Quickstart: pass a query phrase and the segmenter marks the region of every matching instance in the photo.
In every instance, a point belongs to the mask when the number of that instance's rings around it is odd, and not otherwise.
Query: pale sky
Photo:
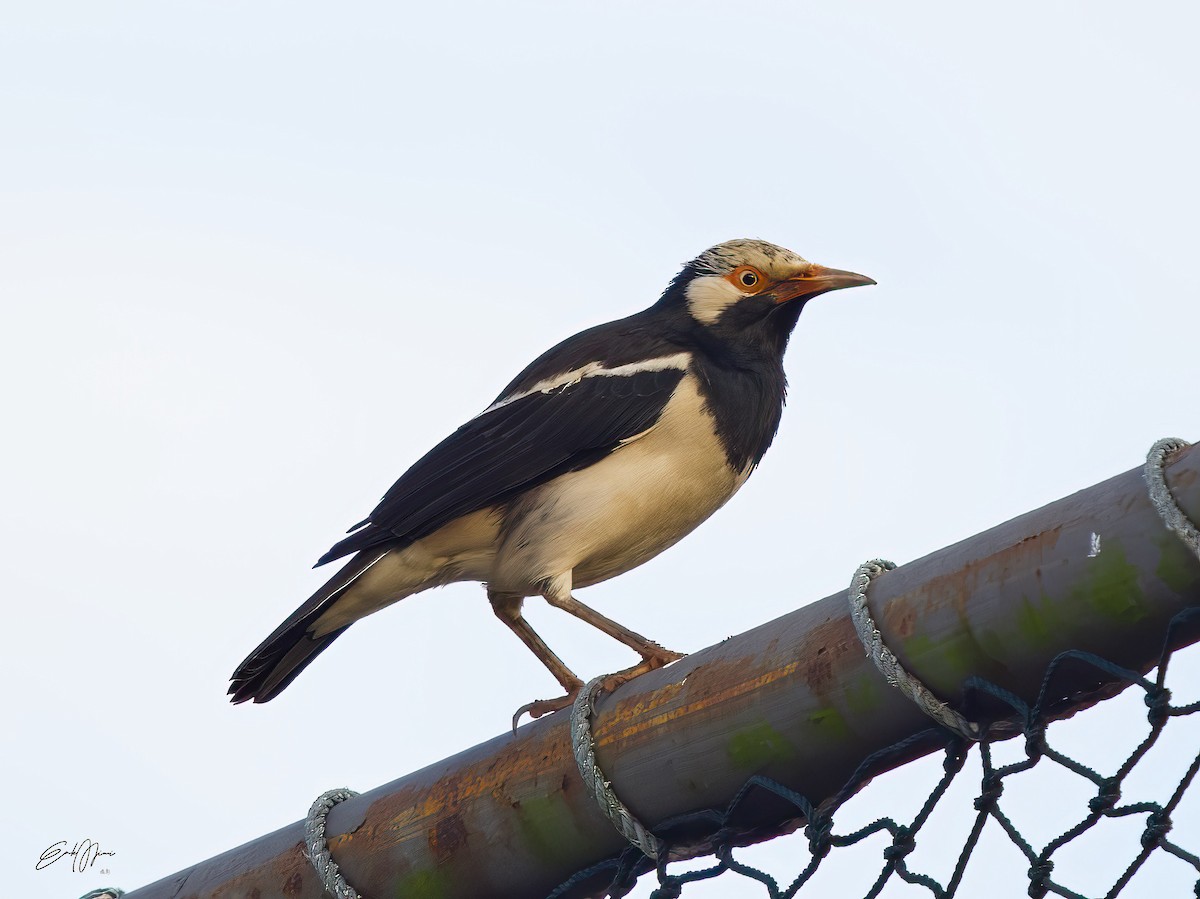
[[[341,785],[365,791],[503,732],[515,707],[556,692],[552,678],[492,615],[480,586],[466,583],[415,597],[353,627],[272,704],[231,708],[224,695],[233,666],[325,579],[309,567],[427,449],[484,406],[536,354],[574,331],[648,306],[686,259],[730,237],[763,237],[819,262],[872,275],[880,286],[823,296],[805,310],[789,351],[790,402],[776,443],[740,495],[688,539],[641,569],[581,593],[582,600],[672,648],[691,652],[845,587],[859,562],[879,555],[905,562],[1137,465],[1157,437],[1200,438],[1191,355],[1200,326],[1194,267],[1199,197],[1197,6],[1186,3],[643,3],[8,3],[0,16],[0,375],[6,385],[3,508],[8,725],[0,732],[11,834],[0,851],[10,895],[73,898],[102,883],[133,889],[302,818],[315,795]],[[631,664],[623,649],[531,600],[530,620],[584,678]],[[89,837],[115,852],[107,876],[33,867],[48,844]],[[985,868],[972,896],[1024,896],[1024,863],[1007,858],[1011,882]],[[767,849],[761,865],[790,881],[799,848]],[[1193,879],[1167,870],[1147,886],[1188,896]],[[684,896],[762,896],[730,879]],[[875,807],[889,814],[885,781]]]

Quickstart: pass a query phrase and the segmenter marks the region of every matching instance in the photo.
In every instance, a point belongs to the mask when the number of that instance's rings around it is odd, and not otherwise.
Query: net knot
[[[883,854],[884,858],[890,861],[899,861],[912,852],[915,848],[915,837],[907,827],[899,826],[894,832],[892,845],[884,849]]]
[[[1143,700],[1148,709],[1147,718],[1152,726],[1158,727],[1169,717],[1171,693],[1168,688],[1157,688],[1147,692]]]
[[[823,858],[828,855],[832,847],[831,838],[833,823],[832,819],[829,815],[816,814],[805,829],[805,834],[808,839],[810,852],[814,858]]]
[[[1040,899],[1045,896],[1049,888],[1047,883],[1054,868],[1053,860],[1042,858],[1036,861],[1029,869],[1028,874],[1031,882],[1027,892],[1032,899]]]
[[[681,896],[682,890],[682,883],[673,878],[668,878],[652,893],[653,899],[677,899]]]
[[[1141,837],[1141,843],[1143,847],[1148,849],[1158,846],[1166,835],[1171,830],[1173,823],[1165,810],[1158,810],[1148,815],[1146,827]]]
[[[981,793],[974,801],[975,810],[982,812],[991,810],[996,804],[1003,793],[1004,787],[1002,779],[998,776],[990,774],[984,777]]]
[[[1121,797],[1121,789],[1120,780],[1115,778],[1108,778],[1103,781],[1096,796],[1089,800],[1088,807],[1094,813],[1103,813],[1113,808]]]
[[[1045,747],[1045,730],[1046,724],[1039,722],[1031,726],[1026,734],[1025,747],[1026,756],[1030,759],[1035,760],[1040,759],[1044,753]]]

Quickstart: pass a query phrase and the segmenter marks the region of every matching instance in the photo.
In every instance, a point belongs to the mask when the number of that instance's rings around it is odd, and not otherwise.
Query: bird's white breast
[[[506,536],[497,555],[488,585],[495,590],[532,593],[542,580],[572,571],[575,587],[597,583],[636,567],[680,540],[725,503],[749,476],[750,466],[738,473],[731,469],[693,375],[683,378],[655,425],[588,468],[562,475],[526,496],[510,510]]]

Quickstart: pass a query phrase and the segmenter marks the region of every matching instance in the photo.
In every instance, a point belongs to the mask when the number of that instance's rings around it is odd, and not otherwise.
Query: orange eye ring
[[[725,278],[741,291],[755,292],[763,286],[766,280],[761,271],[752,266],[744,265],[738,267]]]

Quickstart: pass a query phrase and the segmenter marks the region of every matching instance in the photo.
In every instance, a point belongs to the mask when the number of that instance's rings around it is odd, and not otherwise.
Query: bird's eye
[[[759,285],[762,279],[761,274],[752,267],[746,266],[737,269],[733,272],[731,280],[739,287],[745,289],[753,289]]]

